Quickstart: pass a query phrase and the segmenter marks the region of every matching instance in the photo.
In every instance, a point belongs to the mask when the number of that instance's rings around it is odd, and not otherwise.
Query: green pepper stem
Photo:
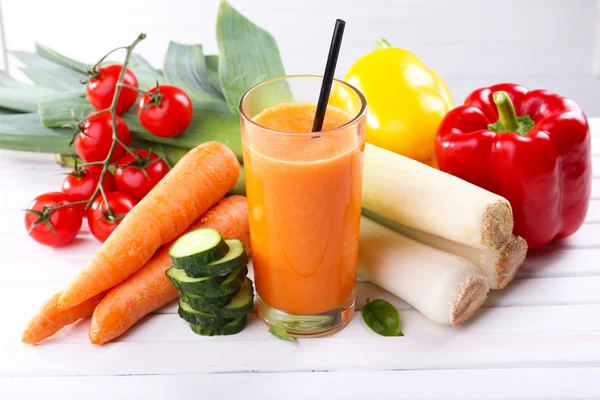
[[[514,106],[508,94],[504,91],[498,91],[493,94],[493,100],[496,105],[499,117],[498,122],[498,132],[518,132],[520,127]]]

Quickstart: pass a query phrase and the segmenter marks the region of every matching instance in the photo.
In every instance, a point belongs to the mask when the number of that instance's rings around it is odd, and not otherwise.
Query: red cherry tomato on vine
[[[31,237],[39,243],[44,245],[56,247],[65,245],[73,241],[79,232],[82,224],[82,213],[81,209],[74,206],[66,206],[49,212],[48,208],[65,204],[69,204],[70,200],[66,194],[59,192],[49,192],[36,197],[29,205],[25,214],[25,226]]]
[[[102,196],[98,196],[87,211],[88,224],[92,233],[99,241],[104,242],[117,227],[121,222],[125,216],[137,203],[133,197],[125,193],[119,192],[111,192],[106,194],[107,202],[111,209],[107,207]]]
[[[135,150],[136,157],[130,154],[126,154],[118,161],[115,173],[115,181],[117,189],[130,195],[139,201],[168,173],[169,169],[165,161],[157,155],[146,150]]]
[[[149,92],[153,94],[152,97],[147,94],[142,95],[138,105],[138,114],[141,124],[151,133],[156,136],[166,138],[176,136],[182,133],[189,125],[192,119],[193,113],[192,103],[190,97],[181,89],[175,86],[164,84],[150,89]]]
[[[116,64],[99,67],[97,74],[93,74],[86,86],[87,96],[91,104],[98,110],[110,108],[115,92],[116,85],[123,66]],[[122,87],[116,107],[117,114],[122,114],[128,110],[135,102],[138,96],[138,92],[132,88]],[[137,79],[131,70],[127,69],[124,78],[123,83],[139,88]]]
[[[99,165],[91,165],[72,170],[63,181],[61,190],[68,196],[71,201],[85,201],[90,199],[94,192],[100,179],[103,167]],[[102,186],[105,192],[111,192],[116,190],[115,180],[113,175],[110,171],[106,171]],[[85,205],[80,205],[81,211],[85,210]]]
[[[84,161],[91,162],[104,161],[108,155],[112,144],[112,119],[110,111],[94,116],[83,122],[80,133],[75,138],[74,143],[77,153]],[[131,135],[128,127],[125,121],[120,117],[116,115],[117,127],[117,135],[121,142],[128,147],[131,141]],[[117,143],[111,158],[111,163],[114,163],[124,155],[126,151],[124,147]]]

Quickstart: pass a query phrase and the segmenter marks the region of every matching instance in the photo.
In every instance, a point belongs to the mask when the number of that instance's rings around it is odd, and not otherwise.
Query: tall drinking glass
[[[261,83],[248,90],[240,102],[240,108],[246,187],[249,209],[252,254],[259,315],[269,325],[278,324],[294,335],[313,336],[332,333],[344,327],[353,315],[359,240],[366,106],[365,98],[357,89],[341,81],[334,81],[323,130],[310,134],[322,81],[320,76],[298,75],[278,78]]]

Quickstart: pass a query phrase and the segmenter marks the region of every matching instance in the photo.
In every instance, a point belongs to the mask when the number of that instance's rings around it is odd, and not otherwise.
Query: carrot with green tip
[[[86,268],[75,277],[59,298],[58,305],[64,308],[72,307],[122,282],[141,268],[161,246],[177,238],[197,219],[228,192],[235,184],[239,176],[240,166],[235,154],[226,146],[218,142],[207,142],[189,151],[175,166],[126,216],[118,227],[102,245],[93,257]]]
[[[110,341],[120,336],[146,315],[162,307],[177,298],[177,293],[174,287],[166,276],[165,271],[171,267],[171,260],[169,254],[169,243],[157,251],[145,266],[109,292],[96,308],[91,321],[89,336],[92,344],[102,344]],[[222,200],[208,211],[190,227],[187,231],[208,227],[214,228],[225,238],[236,238],[243,242],[248,253],[250,249],[248,211],[246,198],[242,196],[232,196]]]

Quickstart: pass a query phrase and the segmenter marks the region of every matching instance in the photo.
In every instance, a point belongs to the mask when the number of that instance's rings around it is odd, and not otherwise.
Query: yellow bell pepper
[[[346,75],[345,81],[360,90],[366,98],[368,105],[366,133],[367,142],[422,162],[435,165],[434,154],[436,133],[441,120],[454,106],[450,93],[445,83],[436,72],[430,69],[416,56],[407,50],[390,47],[386,40],[380,40],[375,51],[364,56],[355,62]],[[334,104],[344,100],[339,98],[330,103]],[[335,89],[331,95],[336,96]]]

